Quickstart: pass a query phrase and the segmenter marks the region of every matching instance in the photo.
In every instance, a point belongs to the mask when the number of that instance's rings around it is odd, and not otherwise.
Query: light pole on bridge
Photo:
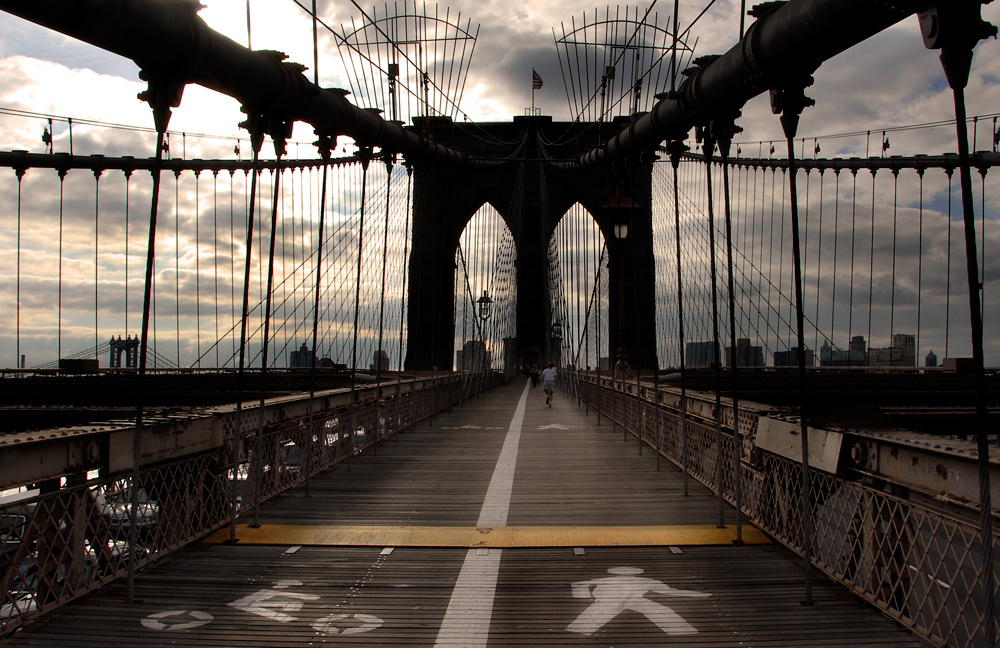
[[[625,257],[627,249],[627,240],[629,232],[629,225],[627,217],[621,222],[614,225],[613,230],[615,238],[618,242],[619,272],[618,311],[618,342],[616,372],[620,370],[624,379],[627,364],[627,352],[625,342],[624,326],[625,276]]]
[[[477,315],[481,322],[480,327],[481,347],[479,351],[480,379],[481,383],[485,378],[485,362],[486,352],[485,339],[486,333],[485,328],[487,321],[491,317],[493,300],[487,294],[484,288],[482,297],[477,300],[478,308]],[[475,360],[475,350],[473,353],[473,363]],[[482,388],[482,383],[480,385],[480,391]]]

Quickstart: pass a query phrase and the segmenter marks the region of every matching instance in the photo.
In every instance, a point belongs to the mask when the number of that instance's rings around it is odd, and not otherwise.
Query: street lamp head
[[[628,223],[619,223],[614,225],[614,234],[615,238],[619,240],[625,240],[628,236],[629,227]]]
[[[487,294],[485,288],[482,297],[477,301],[479,310],[478,313],[479,318],[485,321],[490,318],[493,301]]]
[[[552,337],[555,339],[562,339],[563,335],[563,325],[561,321],[557,319],[552,325]]]

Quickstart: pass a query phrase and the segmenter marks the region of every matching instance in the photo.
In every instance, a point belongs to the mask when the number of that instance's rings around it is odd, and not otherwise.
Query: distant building
[[[852,362],[856,361],[862,358],[867,359],[866,342],[864,337],[859,335],[852,337],[849,346],[851,354],[851,358]]]
[[[891,347],[871,348],[868,355],[868,366],[889,366],[912,367],[916,366],[915,336],[911,334],[893,334]]]
[[[374,353],[373,362],[370,366],[370,370],[377,371],[388,371],[390,363],[388,355],[384,350],[379,350]]]
[[[773,353],[774,367],[795,367],[799,366],[798,355],[798,348],[796,347],[785,351],[777,351]],[[814,353],[810,348],[804,348],[805,366],[810,367],[814,365]]]
[[[764,366],[763,353],[762,347],[758,346],[751,346],[749,338],[740,338],[736,340],[735,355],[734,359],[734,347],[725,347],[725,362],[727,367],[732,367],[736,366],[745,367],[759,367]]]
[[[892,337],[892,347],[902,350],[902,358],[903,366],[916,366],[916,348],[915,335],[911,334],[894,334]]]
[[[846,350],[837,348],[831,345],[829,341],[825,341],[820,350],[820,365],[826,367],[867,366],[867,360],[866,343],[863,336],[854,336],[851,340],[850,347]]]
[[[685,360],[687,368],[699,368],[708,367],[719,360],[718,346],[713,341],[701,341],[699,342],[690,342],[686,344],[686,353]]]
[[[925,367],[938,367],[938,359],[935,353],[931,350],[925,358]]]
[[[307,346],[304,342],[299,349],[295,351],[291,351],[289,355],[289,368],[311,368],[314,360],[314,354]]]

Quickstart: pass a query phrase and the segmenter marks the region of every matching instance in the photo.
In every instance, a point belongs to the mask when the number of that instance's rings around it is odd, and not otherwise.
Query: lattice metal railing
[[[134,544],[129,542],[133,480],[131,474],[100,477],[69,475],[40,489],[23,490],[0,507],[0,537],[3,541],[3,557],[0,561],[0,637],[32,619],[127,573],[133,551],[140,567],[230,523],[234,503],[239,515],[247,515],[256,504],[303,483],[307,466],[312,476],[458,402],[461,395],[459,374],[445,374],[426,379],[359,389],[352,417],[349,403],[314,411],[310,442],[307,416],[267,422],[261,431],[259,410],[246,408],[240,417],[239,460],[232,463],[236,412],[221,413],[224,442],[219,448],[141,470]]]
[[[987,646],[988,615],[983,587],[982,538],[976,522],[905,497],[905,493],[894,493],[815,470],[811,471],[812,560],[816,567],[936,646]],[[672,387],[657,388],[647,381],[637,388],[634,379],[623,381],[602,377],[600,386],[593,375],[581,375],[578,389],[586,401],[679,466],[686,465],[690,475],[718,494],[718,458],[720,454],[712,395],[687,391],[688,418],[682,423],[679,391]],[[754,447],[757,422],[767,411],[740,410],[739,435],[743,451],[739,469],[742,488],[741,510],[752,523],[801,556],[805,546],[802,518],[802,465]],[[732,407],[723,403],[722,485],[724,498],[734,504]],[[995,554],[1000,548],[1000,536],[991,537]],[[992,581],[1000,583],[1000,569]],[[997,619],[991,619],[997,637]]]

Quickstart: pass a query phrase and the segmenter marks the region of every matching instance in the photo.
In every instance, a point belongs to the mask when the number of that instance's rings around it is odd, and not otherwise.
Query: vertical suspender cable
[[[213,232],[214,292],[215,322],[215,328],[214,343],[216,354],[216,360],[215,367],[217,370],[220,366],[219,314],[218,265],[218,189],[217,185],[218,175],[218,169],[212,171],[213,179]]]
[[[820,181],[819,194],[819,219],[818,228],[819,230],[817,248],[816,275],[816,302],[814,340],[814,353],[818,353],[819,347],[818,339],[820,328],[819,324],[820,320],[820,283],[822,271],[822,255],[823,247],[822,243],[823,229],[823,219],[824,177],[824,168],[819,170]]]
[[[856,218],[857,186],[857,168],[851,168],[852,180],[851,231],[851,253],[849,295],[848,324],[848,342],[850,343],[853,333],[853,306],[855,263]],[[850,350],[851,354],[849,364],[853,365],[854,360],[853,355],[853,349]],[[864,364],[864,356],[859,360]]]
[[[232,475],[230,534],[230,544],[236,544],[235,534],[239,495],[238,481],[240,450],[242,435],[242,406],[245,371],[247,324],[249,305],[249,287],[252,256],[253,232],[255,217],[257,185],[260,171],[259,164],[259,153],[264,139],[257,116],[248,115],[248,126],[250,131],[253,156],[251,167],[252,178],[248,201],[246,225],[244,276],[242,296],[241,321],[237,371],[237,394],[235,423],[233,433]]]
[[[246,0],[246,14],[247,36],[247,48],[252,50],[251,29],[251,19],[250,0]]]
[[[312,442],[314,434],[314,415],[318,357],[317,341],[318,333],[318,325],[322,284],[322,271],[324,240],[324,223],[328,174],[331,145],[331,136],[320,134],[318,142],[319,151],[323,160],[322,184],[321,188],[319,210],[319,218],[316,250],[315,283],[312,326],[312,339],[310,357],[310,391],[307,424],[305,460],[303,465],[305,476],[305,496],[310,497],[311,463],[313,451]],[[321,443],[326,444],[325,434],[320,437]]]
[[[291,195],[290,218],[286,215],[290,212],[285,206],[285,191],[275,192],[276,202],[280,199],[282,216],[281,221],[281,242],[282,268],[283,276],[280,285],[282,290],[281,303],[281,327],[284,332],[285,341],[283,346],[284,350],[288,348],[287,329],[287,315],[289,278],[286,269],[288,263],[286,245],[286,238],[287,222],[290,220],[294,229],[295,199],[295,171],[292,167],[289,171],[291,177],[288,183],[292,187]],[[279,180],[282,180],[283,172],[278,172]],[[276,332],[274,336],[277,344],[278,333]],[[292,265],[294,275],[295,270],[294,259]]]
[[[924,176],[925,170],[922,168],[918,168],[919,182],[919,200],[918,223],[918,271],[917,294],[917,321],[915,345],[916,350],[920,348],[922,316],[922,245],[924,198]]]
[[[94,316],[95,323],[94,336],[95,347],[94,356],[99,364],[99,254],[99,240],[100,196],[100,176],[104,173],[102,169],[95,168],[93,172],[95,177],[95,217],[94,224],[95,228],[94,237]]]
[[[194,247],[195,255],[195,280],[196,293],[195,297],[196,323],[196,357],[199,368],[202,360],[201,345],[200,308],[201,303],[200,296],[200,177],[201,169],[194,169],[195,181],[195,194],[196,196],[194,218],[195,232],[195,243]]]
[[[949,167],[945,169],[948,179],[948,205],[947,236],[947,246],[946,297],[945,330],[945,352],[943,357],[949,357],[950,328],[950,291],[951,266],[952,232],[953,174],[954,169]]]
[[[892,254],[891,277],[890,316],[890,326],[889,331],[891,340],[894,333],[895,288],[896,283],[895,279],[897,244],[897,232],[898,178],[898,169],[893,168],[892,171],[894,182],[893,219]],[[891,358],[889,364],[893,364]]]
[[[129,331],[128,323],[129,307],[129,259],[130,255],[129,251],[130,219],[130,183],[133,172],[132,168],[124,170],[126,183],[125,202],[125,226],[124,283],[124,326],[127,336]]]
[[[152,187],[144,286],[143,310],[141,327],[137,383],[136,423],[133,441],[133,468],[128,537],[129,557],[127,579],[127,604],[134,603],[134,577],[138,558],[136,526],[139,501],[140,464],[145,392],[144,391],[148,350],[148,336],[154,272],[156,231],[164,138],[171,113],[164,88],[155,88],[151,81],[148,94],[152,99],[154,120],[157,131],[157,139],[154,165],[152,171]]]
[[[378,349],[376,356],[376,379],[377,399],[382,400],[381,385],[382,359],[384,335],[385,289],[388,249],[389,224],[390,214],[393,159],[388,154],[385,159],[386,173],[386,198],[385,221],[383,235],[383,250],[381,274],[381,282]],[[378,440],[382,430],[378,427],[375,434],[374,453],[377,453]]]
[[[983,287],[978,265],[975,215],[965,100],[965,91],[972,59],[972,48],[946,46],[942,51],[941,60],[953,90],[959,155],[960,182],[962,197],[972,344],[974,364],[977,451],[979,460],[982,560],[983,588],[986,597],[984,619],[987,645],[994,645],[996,641],[995,606],[995,574],[993,560],[992,506],[991,501],[987,397],[985,371],[982,304],[981,298]],[[991,35],[996,36],[996,27],[990,26]],[[980,38],[976,34],[975,43]]]
[[[980,274],[979,278],[980,282],[980,307],[981,311],[985,302],[985,296],[986,256],[985,254],[986,240],[985,230],[986,224],[985,210],[986,204],[985,179],[986,167],[981,166],[978,170],[981,177],[981,193],[980,216]]]
[[[830,336],[835,339],[836,331],[835,327],[836,299],[836,291],[838,268],[839,226],[839,185],[840,169],[834,168],[835,180],[834,205],[834,224],[833,231],[834,235],[833,254],[833,266],[831,296],[830,300],[831,304],[831,315]],[[836,349],[835,343],[830,346]]]
[[[725,525],[724,451],[723,446],[721,390],[721,360],[719,352],[720,341],[718,323],[718,296],[714,212],[714,199],[712,181],[712,168],[715,143],[714,135],[707,126],[703,133],[703,151],[705,158],[705,168],[707,188],[707,203],[712,313],[713,372],[715,387],[715,410],[714,414],[716,431],[716,480],[718,491],[718,527],[722,529]]]
[[[599,303],[594,309],[594,315],[596,324],[595,339],[596,382],[597,388],[597,406],[596,410],[598,427],[600,425],[603,390],[601,380],[601,363],[600,350],[602,346],[601,333],[601,312],[603,309]],[[595,241],[595,255],[598,242],[602,243],[601,250],[601,257],[595,260],[595,270],[594,274],[595,280],[595,294],[603,294],[600,290],[600,278],[603,270],[602,263],[605,249],[607,249],[606,244],[602,239],[599,229],[594,235]],[[615,429],[613,423],[612,431]]]
[[[987,166],[980,166],[978,169],[981,179],[981,194],[980,217],[981,227],[980,232],[981,248],[980,253],[981,257],[980,278],[980,304],[981,311],[984,307],[985,299],[986,256],[985,254],[986,240],[985,232],[986,224],[986,195],[985,178],[987,171]]]
[[[768,296],[764,305],[766,307],[765,326],[770,331],[774,331],[775,337],[774,349],[777,350],[780,346],[781,337],[780,326],[780,311],[778,325],[771,326],[771,313],[778,310],[772,304],[772,290],[774,286],[773,278],[773,254],[774,250],[773,237],[775,229],[773,221],[774,217],[775,199],[776,170],[772,168],[771,181],[770,206],[768,216],[768,261],[767,272],[763,279],[767,282]],[[780,300],[780,293],[778,299]]]
[[[764,235],[765,227],[764,223],[765,211],[765,205],[767,197],[767,186],[768,172],[767,168],[762,168],[761,175],[759,212],[760,231],[757,236],[757,218],[754,219],[754,235],[758,238],[757,253],[757,266],[760,270],[755,273],[757,281],[756,294],[763,301],[762,282],[766,274],[763,272],[764,246]],[[759,304],[756,308],[756,321],[753,328],[760,336],[762,311],[766,304]],[[769,346],[766,336],[761,336],[765,354]],[[770,170],[770,175],[772,179],[772,195],[773,193],[773,181],[774,171]]]
[[[680,157],[687,148],[680,139],[667,143],[673,172],[673,182],[675,229],[675,250],[677,273],[678,342],[681,398],[681,408],[680,427],[682,448],[683,496],[689,496],[688,444],[687,433],[687,403],[686,380],[685,351],[685,332],[683,297],[683,285],[681,255],[681,243],[678,171]]]
[[[774,309],[777,319],[776,328],[780,342],[776,345],[776,349],[781,347],[780,340],[780,328],[785,322],[788,338],[784,346],[786,350],[792,349],[791,337],[793,333],[792,325],[794,304],[789,299],[789,315],[787,321],[783,319],[781,311],[781,301],[785,300],[784,283],[784,255],[786,238],[785,237],[785,222],[786,196],[785,192],[781,190],[781,211],[779,219],[780,226],[779,235],[779,253],[777,297],[780,305]],[[787,173],[782,168],[782,174]],[[789,283],[793,283],[791,277]]]
[[[59,251],[58,274],[57,317],[57,367],[62,357],[62,349],[61,345],[62,335],[62,294],[63,262],[64,222],[64,192],[65,178],[68,170],[64,168],[57,169],[60,180],[59,213]]]
[[[264,414],[266,397],[271,316],[273,288],[274,262],[282,169],[281,160],[285,152],[285,140],[281,133],[273,133],[272,138],[276,154],[271,209],[267,277],[266,281],[262,346],[261,351],[260,395],[258,410],[258,426],[255,445],[255,459],[256,469],[254,495],[254,515],[253,528],[260,527],[259,510],[261,497],[263,474],[263,462],[262,455],[265,418]]]
[[[803,541],[802,547],[804,560],[806,605],[813,606],[812,587],[812,536],[811,479],[809,458],[808,413],[804,332],[804,317],[802,289],[801,247],[796,179],[796,161],[794,155],[794,138],[801,110],[814,102],[803,94],[803,87],[772,90],[772,104],[781,114],[780,119],[786,139],[788,162],[789,192],[793,243],[794,285],[795,296],[800,414],[801,456],[802,465],[801,478]]]
[[[367,172],[371,157],[371,150],[362,148],[359,152],[362,169],[362,188],[359,215],[358,238],[358,253],[356,277],[352,350],[350,404],[351,408],[349,438],[350,438],[348,459],[349,465],[355,450],[355,438],[357,395],[356,389],[357,375],[357,361],[358,331],[360,304],[364,235],[364,226],[366,202]]]
[[[585,328],[582,324],[580,306],[582,301],[581,297],[587,295],[584,280],[587,275],[583,264],[581,260],[586,258],[586,251],[581,255],[577,255],[574,265],[576,272],[576,289],[574,293],[576,301],[576,318],[572,321],[578,335],[582,335]],[[580,239],[583,232],[583,216],[578,206],[573,212],[573,247],[581,251],[583,247]],[[577,352],[573,362],[575,369],[576,403],[577,407],[583,404],[583,396],[580,390],[580,361],[579,344],[577,344]],[[590,404],[588,400],[586,413],[590,413]]]
[[[231,328],[235,326],[236,313],[235,272],[235,216],[234,193],[234,182],[235,170],[230,170],[229,196],[230,218],[230,228],[229,232],[230,246],[230,310]],[[231,353],[230,362],[235,362],[238,353],[236,337],[232,335]]]
[[[400,412],[401,404],[401,385],[403,369],[403,343],[406,308],[407,272],[409,263],[408,256],[410,213],[411,182],[412,176],[412,165],[404,160],[404,166],[407,173],[406,206],[404,212],[404,245],[402,257],[402,279],[400,289],[400,320],[398,350],[398,361],[396,395],[396,424],[399,429],[401,418]],[[415,385],[415,379],[411,386],[411,407],[413,402],[413,392]],[[413,425],[412,414],[409,423]],[[397,429],[397,441],[399,433]]]
[[[736,544],[742,544],[742,444],[740,433],[739,398],[739,361],[737,352],[734,284],[733,269],[732,222],[730,192],[729,167],[729,155],[732,137],[720,137],[719,144],[721,160],[722,158],[725,229],[727,252],[727,281],[730,339],[732,352],[731,371],[731,381],[733,429],[733,470],[736,525]]]
[[[175,319],[177,366],[182,367],[181,355],[180,328],[180,311],[179,266],[180,246],[179,223],[180,218],[179,209],[179,177],[182,171],[178,168],[174,173],[175,178],[174,195],[174,209],[175,235],[174,240],[175,262],[174,266],[175,288]]]
[[[872,322],[874,263],[874,248],[875,220],[876,180],[876,169],[870,169],[872,176],[872,192],[871,215],[870,261],[869,272],[869,293],[868,316],[868,326],[867,341],[870,348],[872,341],[872,334],[871,336]],[[890,347],[892,341],[890,337]]]
[[[17,209],[17,244],[16,267],[16,321],[15,366],[24,369],[24,363],[21,358],[20,345],[20,331],[21,309],[20,297],[21,293],[20,287],[21,279],[21,239],[22,213],[22,190],[23,178],[26,172],[26,168],[22,167],[17,167],[15,171],[18,182]]]

